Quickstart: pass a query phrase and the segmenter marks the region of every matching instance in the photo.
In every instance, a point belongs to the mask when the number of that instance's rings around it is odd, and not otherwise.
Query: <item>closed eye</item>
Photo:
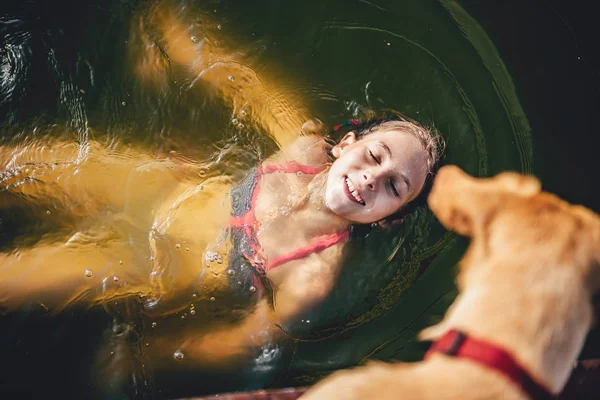
[[[394,184],[394,181],[392,180],[391,179],[389,184],[393,194],[394,194],[395,197],[400,197],[400,196]]]
[[[373,152],[369,150],[369,154],[372,159],[378,164],[380,164],[380,160],[372,153]]]

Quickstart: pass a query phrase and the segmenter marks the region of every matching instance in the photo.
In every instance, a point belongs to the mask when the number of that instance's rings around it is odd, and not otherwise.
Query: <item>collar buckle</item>
[[[466,334],[460,331],[456,330],[455,332],[454,330],[455,335],[451,343],[448,347],[441,352],[449,356],[456,356],[458,353],[458,351],[463,343],[466,339],[467,338]]]

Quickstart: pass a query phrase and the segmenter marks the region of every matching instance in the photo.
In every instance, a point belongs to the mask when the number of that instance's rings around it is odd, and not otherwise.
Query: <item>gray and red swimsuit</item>
[[[309,175],[315,175],[324,169],[299,164],[292,161],[281,164],[259,165],[243,180],[231,190],[231,207],[230,234],[233,249],[230,254],[230,267],[237,273],[230,278],[230,283],[234,285],[241,285],[250,292],[265,289],[270,293],[270,286],[265,276],[268,271],[290,261],[301,259],[311,254],[320,252],[336,244],[349,238],[349,231],[319,236],[306,245],[270,260],[265,257],[256,234],[260,224],[256,219],[254,209],[258,196],[263,175],[276,172],[287,173],[301,173]]]

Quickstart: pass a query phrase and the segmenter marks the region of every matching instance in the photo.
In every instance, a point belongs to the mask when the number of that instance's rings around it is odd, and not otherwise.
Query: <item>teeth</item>
[[[349,191],[352,195],[360,204],[364,205],[365,203],[361,196],[359,194],[357,190],[356,191],[352,183],[349,179],[350,178],[346,178],[346,183],[349,190]]]
[[[349,178],[346,178],[346,182],[348,187],[351,193],[352,192],[355,190],[353,185],[351,181],[350,182]]]

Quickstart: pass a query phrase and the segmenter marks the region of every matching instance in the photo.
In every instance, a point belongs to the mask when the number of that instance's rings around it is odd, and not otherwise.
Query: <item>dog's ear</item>
[[[541,183],[537,178],[527,175],[523,175],[513,172],[504,172],[491,179],[490,183],[498,182],[499,189],[505,192],[512,193],[525,197],[531,197],[541,192]]]

